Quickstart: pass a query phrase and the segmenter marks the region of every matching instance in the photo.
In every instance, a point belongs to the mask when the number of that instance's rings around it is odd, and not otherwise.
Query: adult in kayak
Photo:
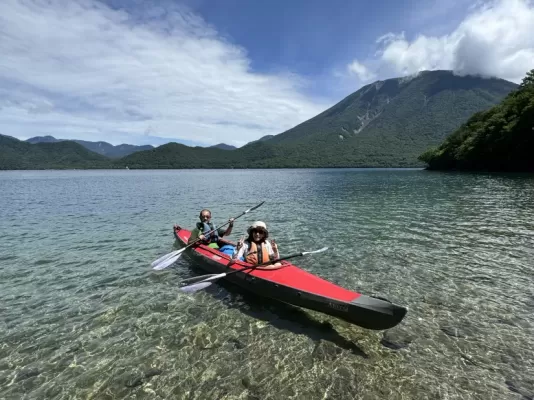
[[[248,236],[247,240],[243,238],[239,240],[232,256],[232,259],[237,259],[252,264],[261,264],[280,258],[277,243],[273,240],[269,241],[267,240],[269,235],[267,227],[265,223],[261,221],[255,221],[247,230]],[[273,267],[279,267],[281,263],[276,263]]]
[[[231,234],[233,226],[234,218],[230,218],[228,221],[229,224],[227,229],[225,230],[221,228],[217,229],[215,225],[211,220],[211,211],[207,209],[202,209],[199,215],[200,222],[198,222],[192,231],[188,243],[192,243],[199,239],[205,244],[207,244],[213,248],[219,248],[219,241],[223,236],[227,236]]]

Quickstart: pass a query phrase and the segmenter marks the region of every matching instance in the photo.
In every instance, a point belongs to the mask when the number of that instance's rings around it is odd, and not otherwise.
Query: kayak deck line
[[[225,279],[253,293],[290,304],[317,311],[340,318],[349,322],[368,329],[379,330],[388,329],[400,323],[407,312],[406,308],[393,304],[387,300],[365,295],[346,289],[298,267],[287,261],[281,261],[281,267],[274,269],[260,269],[248,270],[229,275]],[[235,259],[229,267],[231,256],[216,249],[203,244],[188,248],[185,255],[205,270],[211,273],[225,273],[252,265]],[[182,247],[187,245],[191,232],[178,226],[174,226],[174,236]],[[235,247],[234,243],[222,239],[221,242]]]

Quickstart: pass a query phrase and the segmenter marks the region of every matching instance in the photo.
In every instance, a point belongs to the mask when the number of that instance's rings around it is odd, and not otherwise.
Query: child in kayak
[[[238,259],[254,265],[268,262],[280,258],[277,245],[274,240],[267,241],[268,233],[266,224],[261,221],[256,221],[247,229],[248,237],[246,240],[243,238],[239,240],[232,256],[232,259]],[[279,267],[281,263],[277,263],[273,266]]]

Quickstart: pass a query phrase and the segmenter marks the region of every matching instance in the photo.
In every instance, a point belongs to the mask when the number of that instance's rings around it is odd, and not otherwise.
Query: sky
[[[180,0],[0,0],[0,133],[21,139],[49,135],[57,138],[153,145],[176,142],[192,146],[207,146],[224,143],[239,147],[262,136],[278,134],[318,114],[363,86],[378,80],[411,75],[423,70],[448,69],[460,75],[472,74],[487,77],[496,77],[519,83],[527,71],[534,68],[534,2],[526,0],[469,1],[465,0],[378,0],[374,1],[340,0]]]

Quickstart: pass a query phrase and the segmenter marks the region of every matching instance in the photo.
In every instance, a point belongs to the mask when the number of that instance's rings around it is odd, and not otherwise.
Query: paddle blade
[[[178,251],[180,251],[181,250],[177,250],[170,253],[168,253],[159,258],[151,263],[151,266],[155,266],[164,260],[169,258],[175,256]]]
[[[200,282],[198,283],[186,286],[180,288],[181,291],[187,293],[194,293],[203,289],[211,285],[213,283],[211,282]]]
[[[177,254],[172,257],[168,258],[164,260],[159,264],[153,267],[154,270],[160,270],[164,269],[173,264],[179,259],[183,251],[183,249],[177,253]]]
[[[228,274],[226,273],[221,273],[219,274],[213,275],[202,280],[201,282],[212,282],[218,279],[225,277]]]
[[[302,255],[313,254],[319,253],[327,250],[328,248],[329,247],[324,247],[320,249],[314,251],[302,252]]]
[[[221,275],[222,274],[209,274],[205,275],[202,275],[184,279],[179,283],[183,284],[190,283],[194,283],[213,277]]]
[[[258,208],[266,202],[264,201],[259,204],[245,211],[244,214],[245,214]]]

